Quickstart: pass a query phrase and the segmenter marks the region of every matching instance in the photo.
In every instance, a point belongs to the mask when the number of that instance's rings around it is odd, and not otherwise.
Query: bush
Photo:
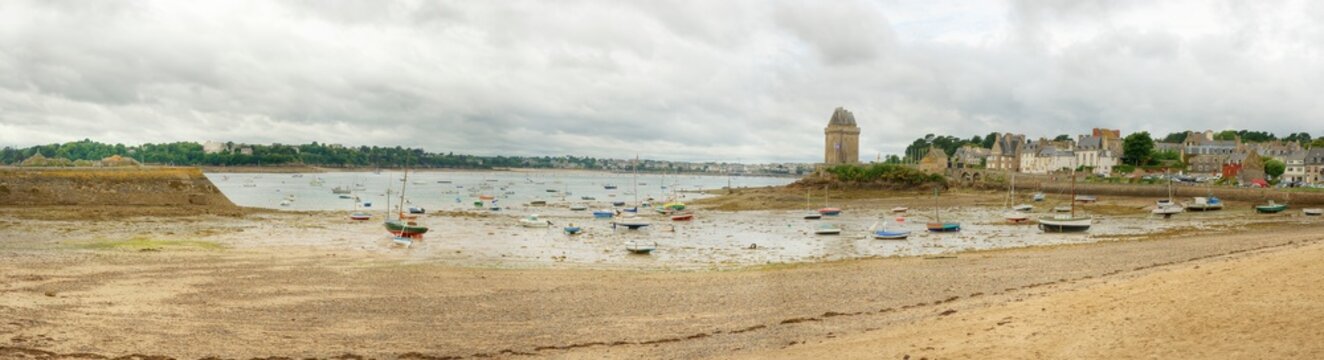
[[[892,164],[874,164],[869,166],[853,165],[840,165],[828,168],[827,172],[833,175],[840,181],[862,183],[884,183],[914,186],[929,183],[945,183],[945,177],[940,174],[928,174],[913,168]]]

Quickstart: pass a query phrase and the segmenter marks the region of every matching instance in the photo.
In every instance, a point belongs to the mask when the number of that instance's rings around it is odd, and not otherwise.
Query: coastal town
[[[1324,359],[1324,140],[1318,99],[1324,78],[1324,15],[1314,3],[929,1],[738,2],[164,1],[0,1],[0,360],[894,359]]]

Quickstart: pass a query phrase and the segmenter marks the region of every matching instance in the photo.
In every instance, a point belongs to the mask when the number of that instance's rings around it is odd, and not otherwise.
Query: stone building
[[[1016,134],[1006,133],[997,135],[986,162],[986,168],[991,169],[1014,171],[1019,171],[1020,167],[1020,159],[1023,147],[1026,145],[1026,136],[1022,134]]]
[[[920,161],[918,169],[926,173],[935,174],[944,174],[948,166],[948,156],[943,149],[936,147],[932,147]]]
[[[1266,180],[1265,168],[1265,164],[1262,158],[1254,151],[1247,152],[1239,153],[1233,156],[1234,160],[1240,159],[1241,169],[1237,175],[1238,181],[1242,184],[1249,184],[1256,180]]]
[[[852,113],[839,106],[834,111],[825,130],[825,152],[824,161],[825,165],[854,164],[859,162],[859,137],[861,130],[857,125]]]
[[[990,154],[990,150],[972,144],[968,144],[958,149],[952,156],[954,159],[954,166],[960,168],[983,168],[985,165]]]

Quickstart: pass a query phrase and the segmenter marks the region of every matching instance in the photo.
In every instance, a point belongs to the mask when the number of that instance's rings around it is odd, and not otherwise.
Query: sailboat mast
[[[638,195],[637,191],[638,183],[637,179],[639,158],[638,154],[636,154],[636,158],[634,162],[633,171],[632,182],[633,186],[634,202],[637,211],[639,206]]]
[[[936,222],[941,223],[941,219],[940,214],[938,207],[938,199],[939,189],[935,188],[934,191],[934,210]]]
[[[1071,211],[1070,216],[1075,219],[1075,205],[1076,201],[1075,184],[1076,178],[1074,169],[1071,172],[1071,196],[1069,199],[1071,206]]]

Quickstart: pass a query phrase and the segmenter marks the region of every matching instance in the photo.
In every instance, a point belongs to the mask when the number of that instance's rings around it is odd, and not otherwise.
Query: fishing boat
[[[571,235],[576,235],[582,232],[582,228],[581,227],[571,224],[563,228],[563,230],[566,234]]]
[[[649,254],[657,248],[657,242],[650,240],[636,240],[632,239],[625,242],[625,246],[628,251],[635,254]]]
[[[1303,214],[1307,216],[1319,216],[1324,215],[1324,209],[1318,208],[1306,208],[1308,209],[1303,209]]]
[[[841,228],[835,224],[827,223],[821,223],[815,228],[814,233],[817,235],[839,235],[841,232]]]
[[[1210,211],[1221,210],[1223,207],[1223,203],[1219,198],[1210,196],[1211,197],[1196,197],[1192,198],[1192,202],[1184,203],[1184,208],[1188,211]]]
[[[907,230],[888,230],[885,228],[878,228],[879,223],[876,223],[870,227],[870,234],[874,239],[887,240],[899,240],[906,239],[911,232]]]
[[[525,217],[519,220],[519,223],[521,226],[534,228],[550,226],[552,222],[541,219],[538,214],[533,214]]]
[[[1075,211],[1075,201],[1070,201],[1071,206],[1069,214],[1060,214],[1049,217],[1042,217],[1039,221],[1039,227],[1042,232],[1083,232],[1088,230],[1092,226],[1092,216],[1076,216]],[[1072,174],[1071,191],[1072,199],[1076,199],[1075,190],[1075,174],[1073,170]]]
[[[1278,204],[1273,200],[1269,200],[1268,204],[1260,205],[1255,206],[1255,209],[1258,213],[1267,214],[1279,213],[1287,209],[1287,204]]]
[[[959,222],[944,222],[942,221],[938,204],[939,189],[934,188],[934,221],[926,223],[926,229],[931,232],[956,232],[960,231],[960,226]]]
[[[602,210],[596,210],[592,213],[595,218],[611,218],[615,215],[615,211],[604,209]]]

